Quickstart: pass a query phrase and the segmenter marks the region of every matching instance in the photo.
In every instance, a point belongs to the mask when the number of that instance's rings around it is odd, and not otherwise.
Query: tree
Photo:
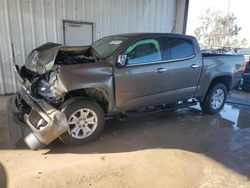
[[[221,11],[215,10],[210,8],[205,11],[205,13],[200,16],[201,26],[195,29],[195,34],[200,43],[203,48],[222,47],[244,47],[248,44],[247,43],[246,39],[238,39],[237,37],[241,29],[242,28],[237,25],[237,17],[232,13],[226,14],[228,15],[223,15]]]

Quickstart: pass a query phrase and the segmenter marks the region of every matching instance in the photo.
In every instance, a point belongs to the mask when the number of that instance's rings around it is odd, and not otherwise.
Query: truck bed
[[[210,82],[213,78],[227,75],[228,77],[232,78],[231,83],[228,84],[232,86],[232,87],[227,89],[229,89],[230,90],[236,86],[240,81],[242,77],[243,70],[244,56],[240,55],[224,54],[222,54],[202,53],[203,65],[203,69],[201,75],[200,81],[198,87],[198,95],[204,96],[204,92],[206,93],[207,89],[208,90],[207,86],[209,86]]]

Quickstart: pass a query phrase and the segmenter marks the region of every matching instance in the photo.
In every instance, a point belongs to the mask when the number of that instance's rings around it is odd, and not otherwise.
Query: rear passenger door
[[[161,42],[163,47],[162,52],[163,57],[165,62],[163,67],[167,69],[164,75],[161,86],[164,87],[165,95],[167,101],[176,101],[181,100],[188,99],[194,96],[200,76],[202,68],[202,59],[201,54],[196,54],[195,51],[193,42],[190,38],[180,37],[161,37]]]

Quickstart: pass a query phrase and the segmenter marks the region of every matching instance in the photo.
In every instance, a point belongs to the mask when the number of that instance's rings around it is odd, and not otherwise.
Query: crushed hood
[[[26,60],[25,65],[26,68],[34,72],[36,72],[40,74],[44,74],[52,70],[54,64],[59,51],[66,51],[64,52],[71,51],[83,51],[89,48],[89,46],[65,46],[61,44],[53,43],[47,43],[43,45],[31,51],[31,52]]]
[[[25,65],[26,68],[34,72],[43,73],[45,73],[52,69],[54,62],[58,53],[58,52],[63,45],[55,43],[47,43],[43,45],[31,51],[31,52],[26,60]],[[41,69],[44,69],[44,71],[39,70]]]

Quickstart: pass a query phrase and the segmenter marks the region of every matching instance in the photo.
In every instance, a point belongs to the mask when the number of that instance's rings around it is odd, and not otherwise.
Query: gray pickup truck
[[[153,33],[135,33],[110,36],[101,39],[89,46],[76,47],[64,46],[60,44],[50,43],[45,44],[32,51],[28,57],[24,66],[20,67],[15,65],[18,80],[21,86],[19,93],[11,98],[8,103],[11,119],[18,124],[28,127],[30,131],[24,135],[24,140],[31,149],[39,149],[58,138],[63,142],[70,145],[83,144],[95,140],[101,135],[106,119],[113,118],[122,118],[143,113],[149,113],[194,105],[199,101],[202,111],[212,114],[219,112],[224,106],[228,92],[238,83],[241,78],[244,60],[243,56],[235,55],[202,54],[196,39],[191,36],[173,34]]]

